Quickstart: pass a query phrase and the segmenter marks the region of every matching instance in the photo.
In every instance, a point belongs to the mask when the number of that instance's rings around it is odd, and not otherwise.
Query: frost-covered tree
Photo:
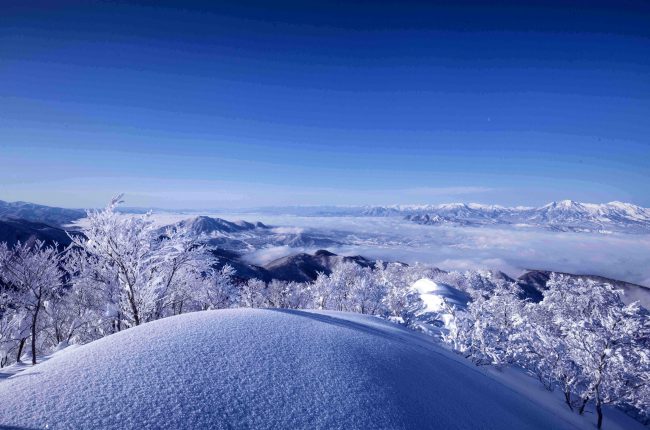
[[[114,210],[121,202],[119,195],[104,210],[88,212],[87,226],[83,236],[71,236],[73,244],[89,257],[83,262],[76,261],[82,266],[71,268],[76,275],[75,282],[92,288],[105,289],[106,313],[116,320],[118,331],[123,325],[132,326],[172,314],[178,298],[176,292],[190,284],[203,281],[202,274],[207,272],[212,261],[199,239],[186,227],[179,226],[160,231],[149,216],[121,215]]]
[[[241,285],[240,290],[240,306],[245,307],[258,308],[264,306],[265,302],[265,297],[266,283],[260,279],[252,278]]]
[[[386,294],[386,289],[384,284],[378,281],[375,275],[370,268],[363,268],[359,273],[352,285],[351,300],[353,306],[350,310],[364,314],[377,315],[383,313],[383,300]]]
[[[637,303],[625,305],[621,299],[621,292],[606,284],[553,274],[547,285],[549,289],[540,303],[525,303],[518,298],[516,286],[497,281],[491,286],[475,275],[460,276],[460,281],[471,292],[472,300],[465,311],[453,310],[454,323],[443,338],[456,349],[478,364],[516,364],[534,375],[550,390],[561,388],[569,408],[577,407],[581,414],[590,402],[595,405],[598,427],[602,427],[603,405],[610,404],[634,408],[641,413],[648,410],[647,384],[650,379],[650,330],[647,311],[641,310]]]
[[[285,307],[292,309],[307,309],[313,307],[313,295],[310,283],[289,282],[286,288],[287,294],[285,297]]]
[[[267,291],[266,298],[269,307],[280,308],[287,308],[288,297],[289,293],[288,286],[288,282],[276,279],[274,279],[267,285]]]
[[[36,364],[38,336],[44,325],[43,316],[46,303],[60,293],[63,286],[63,279],[64,273],[61,268],[61,254],[56,246],[46,246],[44,242],[38,240],[31,243],[17,243],[13,248],[9,248],[6,243],[0,244],[0,276],[6,287],[5,292],[9,297],[13,307],[19,311],[12,318],[26,318],[29,323],[29,336],[31,340],[31,350],[32,364]],[[20,341],[18,360],[25,340],[24,336]],[[17,326],[21,326],[25,323],[19,322]]]
[[[424,305],[418,293],[412,286],[412,284],[406,275],[406,266],[398,263],[391,263],[384,265],[380,263],[375,270],[375,279],[377,283],[386,292],[382,302],[386,312],[389,318],[407,326],[411,326],[415,323],[418,312],[423,309]]]
[[[173,226],[165,229],[160,239],[155,242],[158,246],[154,249],[158,255],[156,268],[157,274],[155,281],[158,285],[157,298],[153,315],[151,319],[158,319],[170,315],[181,313],[186,302],[192,298],[192,292],[205,282],[211,273],[211,266],[215,261],[204,244],[201,237],[197,236],[188,226]],[[234,269],[229,266],[222,273],[228,272],[230,279],[234,274]]]
[[[363,268],[357,264],[352,262],[341,262],[335,266],[329,276],[330,280],[330,287],[329,308],[340,311],[347,311],[354,307],[353,299],[352,295],[355,288],[355,284],[364,274]]]
[[[79,333],[78,340],[83,343],[120,331],[126,326],[124,320],[121,303],[123,293],[123,289],[119,281],[118,272],[110,261],[99,256],[89,254],[82,249],[77,248],[69,251],[64,265],[71,277],[69,295],[66,299],[72,313],[76,314],[80,320],[86,319],[93,322]]]
[[[320,271],[312,285],[312,288],[314,296],[315,304],[314,303],[316,309],[326,309],[329,304],[329,299],[332,293],[332,284],[328,275]]]
[[[548,282],[549,289],[546,293],[543,301],[553,312],[567,346],[567,351],[573,361],[580,368],[581,388],[579,394],[582,400],[581,413],[588,402],[593,401],[596,409],[598,427],[602,427],[602,407],[606,404],[634,403],[640,388],[649,377],[647,340],[650,336],[650,329],[647,314],[643,313],[637,302],[626,306],[621,299],[621,292],[608,284],[582,279],[571,279],[556,275]]]
[[[550,392],[557,387],[561,389],[568,407],[573,410],[572,394],[576,392],[580,381],[580,369],[572,359],[561,325],[561,319],[556,318],[555,305],[552,300],[547,300],[540,303],[527,303],[522,310],[522,325],[520,330],[519,345],[515,359],[520,366],[526,369],[536,377]]]
[[[520,288],[507,283],[502,278],[495,276],[494,272],[483,270],[468,270],[464,272],[455,271],[445,272],[438,271],[434,272],[430,278],[437,282],[447,284],[467,293],[471,295],[481,294],[488,298],[497,287],[514,288],[518,293]]]
[[[523,302],[518,299],[512,288],[504,285],[499,285],[491,292],[489,297],[485,296],[484,290],[473,290],[472,300],[468,305],[467,310],[456,314],[458,319],[455,330],[448,339],[458,350],[478,364],[484,364],[501,365],[510,362],[517,353],[520,330],[522,323],[522,316]]]
[[[86,325],[92,323],[90,317],[91,313],[86,303],[79,301],[78,290],[67,288],[61,290],[48,299],[44,305],[44,310],[47,316],[47,324],[44,331],[50,345],[68,344],[79,331]]]
[[[307,308],[312,308],[313,298],[310,286],[306,283],[290,282],[274,279],[267,286],[265,291],[266,307],[294,309]]]
[[[233,279],[236,271],[232,266],[227,264],[218,270],[212,270],[203,284],[202,292],[198,299],[202,309],[219,309],[230,308],[239,302],[238,289]]]
[[[15,361],[20,361],[26,340],[29,338],[30,327],[27,315],[24,310],[17,308],[10,295],[5,291],[0,294],[0,368],[10,364]]]
[[[363,267],[352,262],[343,262],[336,265],[330,274],[318,273],[316,280],[310,285],[313,308],[357,312],[367,314],[382,315],[386,313],[384,302],[387,292],[388,274],[397,271],[397,266],[387,270],[385,278],[378,274],[377,270],[382,271],[386,268],[383,263],[378,262],[375,268]],[[400,273],[399,276],[392,276],[391,280],[395,281],[406,273]],[[407,285],[409,281],[404,278],[398,285]]]

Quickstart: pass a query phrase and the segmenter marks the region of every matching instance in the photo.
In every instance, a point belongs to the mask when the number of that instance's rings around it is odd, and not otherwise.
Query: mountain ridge
[[[9,202],[0,200],[0,219],[22,219],[28,221],[48,224],[55,227],[59,227],[77,220],[86,216],[86,211],[79,209],[73,209],[49,206],[20,201],[14,202]]]
[[[616,201],[602,204],[582,203],[569,200],[555,201],[539,207],[505,207],[493,205],[482,205],[470,203],[451,204],[422,207],[401,207],[373,208],[364,212],[370,216],[403,216],[408,220],[419,224],[432,225],[479,226],[490,225],[513,225],[519,227],[540,227],[558,231],[611,233],[611,232],[650,233],[650,209],[635,205]]]

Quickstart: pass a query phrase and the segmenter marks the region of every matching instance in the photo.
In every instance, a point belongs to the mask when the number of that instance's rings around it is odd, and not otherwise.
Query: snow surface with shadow
[[[375,428],[392,429],[432,428],[445,429],[567,429],[585,427],[568,414],[552,412],[460,358],[432,343],[430,338],[377,318],[348,313],[284,310],[233,309],[190,313],[145,324],[68,351],[62,351],[45,362],[0,382],[0,424],[14,427],[66,429],[253,428],[324,428],[333,429]]]

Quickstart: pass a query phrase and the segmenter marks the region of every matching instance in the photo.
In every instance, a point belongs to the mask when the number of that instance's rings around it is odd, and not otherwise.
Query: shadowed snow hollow
[[[70,351],[64,351],[51,359],[0,383],[0,424],[31,428],[73,429],[126,428],[343,428],[532,429],[573,428],[569,424],[431,343],[428,338],[375,318],[345,313],[239,309],[192,313],[160,320],[118,333]]]

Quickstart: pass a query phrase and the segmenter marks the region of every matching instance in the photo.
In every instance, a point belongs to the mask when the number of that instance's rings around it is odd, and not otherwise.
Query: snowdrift
[[[49,360],[0,383],[0,425],[28,428],[74,429],[243,428],[373,428],[396,429],[408,428],[461,429],[573,429],[571,424],[552,414],[434,344],[424,336],[376,318],[347,313],[276,310],[235,309],[192,313],[152,322],[58,354]]]

